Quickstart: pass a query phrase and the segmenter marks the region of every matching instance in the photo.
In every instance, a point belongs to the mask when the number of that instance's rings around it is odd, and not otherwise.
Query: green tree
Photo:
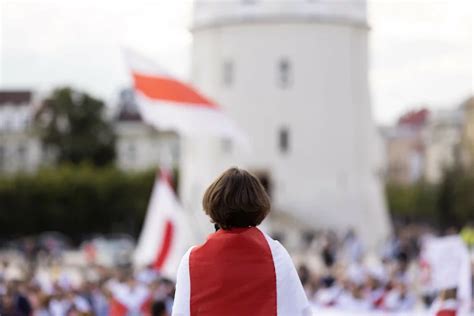
[[[43,101],[38,113],[36,120],[36,124],[39,130],[43,144],[52,158],[58,163],[69,163],[78,164],[84,162],[90,162],[97,166],[103,166],[112,163],[115,158],[115,135],[112,125],[104,119],[104,104],[101,100],[96,99],[85,93],[75,91],[70,88],[61,88],[56,90],[48,97]]]
[[[442,181],[441,180],[439,191],[438,210],[440,222],[442,228],[457,227],[459,228],[463,226],[474,219],[474,174],[469,170],[465,170],[456,166],[445,170]]]
[[[409,221],[428,221],[433,222],[435,221],[437,206],[437,187],[423,181],[408,185],[403,185],[392,183],[387,184],[386,189],[388,204],[391,214],[397,219]]]
[[[438,198],[437,202],[438,212],[438,219],[440,228],[445,229],[450,227],[455,226],[458,221],[456,214],[456,202],[459,198],[459,194],[457,194],[457,190],[459,186],[459,182],[462,181],[462,174],[458,170],[454,168],[450,168],[445,170],[441,181],[439,185]]]

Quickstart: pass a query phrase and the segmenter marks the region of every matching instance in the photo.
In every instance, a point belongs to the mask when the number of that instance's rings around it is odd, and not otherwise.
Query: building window
[[[27,157],[27,149],[24,145],[20,145],[17,150],[18,150],[18,162],[21,167],[26,167]]]
[[[289,150],[289,132],[288,128],[284,127],[280,129],[278,134],[279,142],[279,148],[281,153],[287,153]]]
[[[136,148],[134,143],[132,142],[130,142],[127,147],[127,152],[128,160],[130,163],[134,163],[136,159]]]
[[[227,138],[225,138],[221,140],[221,148],[223,153],[228,154],[232,153],[233,144],[231,139]]]
[[[5,152],[5,148],[2,146],[0,146],[0,169],[1,171],[4,167],[4,164],[6,160],[5,157],[6,156]]]
[[[233,84],[234,78],[234,65],[232,61],[228,60],[223,63],[222,74],[222,80],[224,85],[226,86],[230,86]]]
[[[278,79],[277,77],[279,87],[283,88],[287,88],[291,85],[292,77],[292,72],[291,65],[290,61],[286,58],[282,58],[278,63]]]

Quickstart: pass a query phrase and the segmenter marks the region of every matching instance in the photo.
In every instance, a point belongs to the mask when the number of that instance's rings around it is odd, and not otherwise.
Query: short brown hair
[[[236,227],[246,227],[259,225],[268,214],[271,206],[269,197],[259,180],[253,175],[247,171],[237,168],[230,168],[222,174],[209,186],[204,195],[203,200],[203,207],[205,212],[212,220],[216,224],[223,229],[228,229]]]

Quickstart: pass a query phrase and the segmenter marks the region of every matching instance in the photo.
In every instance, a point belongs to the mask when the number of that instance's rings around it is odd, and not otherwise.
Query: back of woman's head
[[[270,211],[270,200],[264,188],[258,179],[253,175],[245,170],[234,168],[230,168],[221,175],[209,186],[204,195],[203,200],[203,207],[205,212],[212,220],[216,224],[223,229],[229,229],[239,227],[245,227],[256,226],[260,224]]]

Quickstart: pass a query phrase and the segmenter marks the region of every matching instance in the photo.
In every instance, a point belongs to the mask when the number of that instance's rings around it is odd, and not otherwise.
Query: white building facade
[[[120,169],[125,170],[137,171],[151,169],[158,166],[177,167],[177,163],[179,159],[179,139],[176,133],[169,131],[159,131],[142,120],[135,103],[134,94],[132,89],[123,89],[120,94],[117,114],[114,121],[114,126],[117,137],[116,144],[116,164]]]
[[[42,152],[41,143],[38,137],[32,129],[32,122],[35,111],[34,96],[31,91],[13,90],[4,90],[0,92],[0,173],[30,172],[35,170],[42,164]]]
[[[441,110],[432,113],[427,124],[424,137],[425,145],[425,166],[424,175],[426,180],[431,183],[439,183],[443,176],[444,170],[450,168],[461,162],[461,139],[463,128],[463,123],[464,114],[461,108]]]
[[[196,211],[197,222],[205,229],[211,226],[201,213],[200,202],[205,188],[222,170],[234,165],[246,168],[258,175],[267,187],[272,197],[274,212],[289,215],[313,229],[333,229],[337,231],[355,228],[366,242],[373,245],[386,237],[390,231],[380,172],[382,167],[377,142],[376,130],[372,119],[368,83],[368,30],[365,1],[336,2],[332,1],[284,1],[257,0],[253,1],[199,1],[195,3],[192,79],[193,84],[222,107],[238,124],[248,136],[251,149],[245,150],[224,140],[212,139],[188,139],[183,141],[181,152],[181,196],[187,208]]]
[[[38,132],[34,130],[33,123],[35,114],[40,103],[39,94],[31,91],[9,90],[1,90],[0,95],[0,174],[10,174],[20,172],[35,172],[39,167],[51,165],[52,159],[42,145]],[[176,167],[179,159],[179,138],[176,133],[168,131],[160,131],[142,121],[134,102],[132,89],[126,89],[120,93],[120,102],[117,113],[108,119],[112,120],[117,137],[116,142],[116,164],[120,169],[128,171],[139,171],[151,169],[163,164],[170,168]]]

